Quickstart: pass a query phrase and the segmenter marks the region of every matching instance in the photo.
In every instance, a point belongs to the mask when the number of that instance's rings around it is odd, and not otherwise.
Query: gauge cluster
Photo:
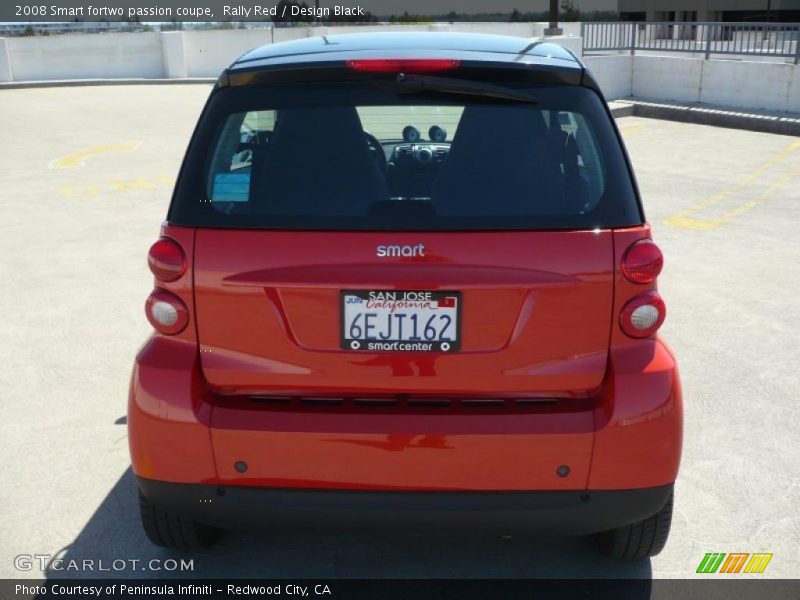
[[[429,138],[433,142],[441,143],[446,141],[447,137],[447,133],[445,129],[437,125],[434,125],[430,127],[428,134]]]
[[[402,141],[393,142],[383,145],[387,152],[387,175],[392,195],[400,197],[425,197],[430,195],[430,189],[437,172],[449,154],[450,148],[447,131],[439,125],[429,127],[426,140],[417,128],[408,124],[402,131]]]
[[[423,140],[420,131],[412,125],[408,125],[402,131],[402,138],[404,142],[395,146],[389,159],[393,165],[415,163],[420,166],[438,163],[445,159],[449,151],[449,142],[447,142],[447,133],[445,129],[438,125],[431,126],[428,131],[428,140]]]
[[[407,142],[414,143],[419,141],[421,137],[419,130],[412,125],[408,125],[403,129],[402,134],[402,139]]]
[[[440,145],[427,142],[415,144],[400,144],[395,147],[390,158],[390,162],[395,165],[400,165],[412,162],[421,165],[440,163],[446,158],[449,152],[449,145]]]
[[[431,142],[442,143],[447,140],[447,133],[445,129],[438,125],[432,125],[428,131],[428,138]],[[421,141],[421,133],[417,128],[411,125],[407,125],[402,131],[402,140],[409,143],[416,143]]]

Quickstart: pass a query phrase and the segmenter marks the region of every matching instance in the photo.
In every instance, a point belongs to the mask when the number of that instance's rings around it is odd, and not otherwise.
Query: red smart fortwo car
[[[599,535],[608,554],[627,559],[657,554],[667,541],[682,440],[682,400],[675,357],[656,333],[665,318],[665,305],[655,288],[663,257],[651,237],[622,141],[595,81],[579,60],[559,46],[502,36],[386,33],[334,36],[266,46],[243,55],[223,73],[208,100],[185,157],[166,221],[148,256],[156,283],[144,310],[155,331],[136,357],[130,390],[128,431],[144,529],[154,544],[189,549],[212,542],[221,528],[288,523],[290,518],[348,527],[378,520],[408,526],[457,524],[503,532],[525,529]]]

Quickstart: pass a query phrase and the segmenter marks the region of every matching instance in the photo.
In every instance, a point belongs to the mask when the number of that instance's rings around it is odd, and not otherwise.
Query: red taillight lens
[[[461,61],[457,59],[365,59],[361,60],[347,60],[346,64],[348,68],[359,71],[378,73],[424,73],[444,71],[454,69],[460,66]]]
[[[657,245],[651,239],[642,239],[629,246],[623,257],[621,267],[623,273],[628,280],[634,283],[641,284],[653,283],[661,271],[663,266],[663,256]]]
[[[173,335],[181,332],[187,326],[189,319],[188,309],[180,298],[170,292],[156,287],[151,293],[146,302],[145,309],[148,320],[155,329],[164,334]]]
[[[148,253],[148,264],[151,271],[158,280],[168,282],[176,280],[186,271],[187,263],[185,252],[178,242],[169,238],[161,238],[152,245]]]
[[[623,308],[620,315],[620,327],[627,336],[634,338],[642,338],[649,337],[658,330],[663,323],[666,316],[666,306],[657,292],[651,291],[639,295],[628,302]]]

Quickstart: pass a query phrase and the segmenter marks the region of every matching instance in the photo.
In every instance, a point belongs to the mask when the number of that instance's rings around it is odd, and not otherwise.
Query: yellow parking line
[[[718,203],[747,187],[768,170],[787,158],[800,147],[800,140],[790,144],[737,182],[697,204],[682,211],[666,219],[665,223],[672,226],[704,230],[713,229],[728,222],[734,218],[747,212],[774,192],[781,188],[800,172],[800,170],[795,170],[783,177],[759,195],[714,220],[691,218],[696,213]]]
[[[678,214],[665,220],[665,223],[674,227],[680,227],[688,229],[707,230],[716,228],[719,225],[712,221],[701,219],[695,219]]]
[[[84,179],[80,182],[62,185],[58,188],[58,192],[65,197],[74,198],[93,198],[101,196],[106,197],[110,194],[114,194],[155,190],[173,186],[175,182],[174,178],[161,174],[153,176],[111,179],[103,181],[88,181]]]
[[[155,179],[160,183],[165,185],[172,186],[176,183],[174,177],[171,177],[163,175],[158,175]]]
[[[626,135],[630,135],[637,132],[641,130],[646,126],[641,124],[639,125],[634,125],[620,128],[621,133]]]
[[[94,146],[62,156],[50,162],[49,167],[57,169],[64,169],[82,167],[88,158],[101,154],[133,151],[138,148],[141,143],[140,141],[128,142]]]
[[[96,185],[89,183],[84,184],[74,184],[62,186],[59,189],[59,193],[64,196],[73,198],[96,197],[100,196],[100,190]]]
[[[122,180],[114,180],[108,181],[108,186],[113,190],[119,192],[125,192],[137,190],[152,190],[157,188],[157,184],[154,184],[147,180],[142,178],[132,178],[134,179]]]
[[[728,222],[734,218],[750,210],[772,194],[782,188],[787,184],[795,177],[800,175],[800,166],[784,176],[767,189],[749,201],[730,211],[716,220],[720,225]]]

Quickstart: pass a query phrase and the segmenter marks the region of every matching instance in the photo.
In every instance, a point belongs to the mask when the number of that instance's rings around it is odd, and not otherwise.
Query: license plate
[[[461,292],[390,290],[342,290],[341,294],[342,316],[341,348],[354,351],[391,352],[456,352],[460,347]]]

